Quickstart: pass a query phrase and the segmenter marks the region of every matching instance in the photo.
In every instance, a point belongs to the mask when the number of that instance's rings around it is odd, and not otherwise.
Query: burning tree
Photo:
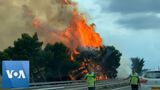
[[[96,26],[94,23],[90,24],[88,24],[86,19],[84,15],[79,13],[76,6],[75,6],[71,4],[64,4],[64,6],[62,5],[63,6],[62,9],[65,9],[63,8],[69,6],[72,8],[70,13],[71,15],[69,20],[70,20],[65,29],[63,30],[59,30],[56,26],[53,28],[48,24],[50,20],[45,22],[40,18],[26,6],[25,8],[28,9],[25,11],[30,11],[33,13],[29,15],[32,25],[38,33],[40,33],[44,38],[47,43],[54,44],[57,42],[60,42],[64,44],[70,50],[67,52],[70,56],[70,60],[74,62],[77,62],[77,60],[80,64],[80,68],[78,69],[73,70],[69,75],[71,79],[79,79],[83,77],[88,71],[88,69],[96,70],[98,76],[100,76],[96,79],[107,79],[107,75],[109,78],[113,78],[116,77],[116,72],[117,74],[116,68],[118,68],[119,64],[120,57],[121,55],[118,50],[115,50],[115,48],[103,46],[103,41],[101,37],[97,32],[96,34],[95,27]],[[58,18],[62,18],[60,14]],[[72,3],[72,1],[71,0],[68,2]],[[62,14],[63,18],[65,17]],[[111,63],[115,63],[116,64],[111,64]],[[66,0],[63,1],[66,2]],[[109,64],[106,63],[108,62]],[[109,66],[112,65],[114,66]]]
[[[120,65],[120,59],[122,55],[114,46],[106,46],[102,47],[100,51],[101,53],[100,60],[101,58],[101,65],[102,65],[105,72],[108,78],[115,78],[117,75],[117,70],[116,70]]]
[[[83,78],[86,73],[90,70],[94,70],[97,74],[97,79],[103,79],[112,78],[116,77],[116,72],[117,74],[116,68],[118,68],[120,59],[121,53],[113,47],[105,46],[103,45],[103,41],[101,37],[95,30],[96,25],[93,23],[88,23],[86,18],[84,14],[79,13],[77,9],[76,4],[69,0],[45,0],[47,3],[43,3],[44,0],[40,0],[34,4],[34,0],[30,0],[22,6],[22,10],[24,10],[23,15],[26,21],[26,25],[30,25],[37,33],[42,39],[45,44],[44,51],[42,48],[42,42],[38,41],[37,34],[33,38],[28,35],[22,35],[22,39],[18,39],[15,43],[14,47],[11,47],[5,50],[9,56],[9,58],[16,59],[29,59],[34,65],[31,67],[33,71],[32,70],[31,76],[40,80],[41,76],[44,80],[65,80],[68,76],[71,80],[75,79],[79,79]],[[51,9],[54,5],[57,8]],[[58,10],[55,10],[56,12],[53,10],[58,8]]]
[[[90,68],[96,72],[97,74],[97,79],[102,80],[110,78],[111,80],[111,78],[115,78],[117,75],[117,70],[116,70],[120,65],[120,58],[122,54],[116,49],[115,48],[114,46],[101,46],[101,47],[96,49],[94,48],[89,48],[81,49],[80,54],[76,57],[76,61],[78,61],[82,64],[80,64],[80,68],[77,70],[76,70],[73,72],[75,76],[77,76],[78,79],[84,77],[85,74],[89,72],[88,69],[89,68]],[[79,78],[78,76],[79,74]],[[78,75],[75,75],[76,74]]]

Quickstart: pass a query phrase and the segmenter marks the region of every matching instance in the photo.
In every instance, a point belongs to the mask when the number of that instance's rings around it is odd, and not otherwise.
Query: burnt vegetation
[[[3,60],[29,60],[30,62],[30,76],[31,82],[39,82],[52,81],[71,80],[71,78],[78,79],[82,79],[85,75],[79,72],[81,72],[88,68],[88,64],[91,62],[101,66],[102,68],[101,72],[102,72],[109,78],[116,78],[117,74],[117,70],[116,70],[120,65],[120,59],[122,54],[113,46],[101,46],[100,48],[96,49],[91,49],[79,50],[80,54],[79,54],[75,57],[75,61],[71,61],[70,59],[70,55],[68,53],[69,50],[64,44],[60,43],[56,43],[53,45],[49,44],[45,45],[43,43],[39,41],[38,36],[36,33],[32,36],[29,35],[25,33],[23,35],[22,33],[21,38],[20,38],[15,41],[14,42],[13,46],[11,46],[2,51],[0,51],[0,63],[1,65]],[[85,68],[79,69],[84,62],[87,63]],[[72,72],[75,73],[71,75]],[[44,45],[44,48],[42,48],[43,46]],[[78,72],[74,72],[73,71],[76,71]]]

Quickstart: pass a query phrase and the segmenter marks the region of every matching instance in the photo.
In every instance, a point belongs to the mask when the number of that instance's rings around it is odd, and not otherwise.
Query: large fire
[[[95,24],[88,25],[87,22],[83,16],[84,15],[79,15],[76,9],[75,11],[74,9],[73,18],[69,26],[65,31],[63,34],[66,38],[74,39],[71,41],[74,41],[73,45],[74,44],[77,42],[78,45],[77,44],[76,48],[79,46],[82,47],[80,46],[85,47],[95,47],[93,48],[100,47],[102,44],[102,40],[99,34],[95,32]]]
[[[79,14],[76,9],[73,12],[73,17],[70,24],[69,25],[66,29],[66,30],[59,33],[57,33],[55,34],[59,34],[61,38],[60,40],[69,48],[73,51],[75,50],[79,47],[90,47],[97,48],[101,46],[103,41],[99,34],[95,32],[95,24],[88,25],[86,20],[85,20],[84,16]],[[41,21],[37,19],[33,19],[32,23],[33,27],[37,29],[42,28],[41,23]],[[50,33],[54,33],[56,32],[52,32]],[[48,42],[52,42],[51,40]],[[45,28],[44,30],[46,30]]]
[[[76,51],[77,48],[82,47],[90,47],[97,48],[101,46],[102,46],[103,41],[99,34],[95,32],[95,24],[88,25],[86,20],[84,16],[78,13],[76,9],[74,9],[73,12],[73,17],[70,23],[67,28],[63,31],[58,33],[52,32],[51,31],[52,35],[56,35],[56,37],[59,37],[59,41],[63,42],[69,49],[70,47],[71,53],[71,59],[73,62],[74,58],[74,54],[75,55],[79,53]],[[32,24],[34,28],[39,29],[39,28],[44,30],[48,30],[46,29],[44,29],[41,25],[41,21],[37,19],[33,19]],[[54,39],[49,38],[47,41],[51,43],[55,41]]]
[[[72,14],[73,15],[71,20],[66,29],[61,31],[59,30],[53,30],[49,28],[49,26],[46,27],[46,23],[43,23],[40,19],[36,18],[33,18],[32,21],[32,26],[37,30],[39,30],[44,33],[46,37],[46,41],[49,43],[53,44],[56,42],[61,42],[67,46],[70,50],[69,54],[71,55],[71,60],[73,61],[75,60],[75,56],[79,54],[80,52],[76,49],[82,48],[80,47],[87,48],[98,48],[103,45],[103,41],[99,34],[95,32],[95,27],[96,25],[94,23],[90,24],[88,24],[86,19],[85,19],[84,15],[78,13],[78,10],[74,7]],[[81,64],[80,68],[71,72],[70,77],[72,79],[74,79],[74,74],[77,72],[81,71],[81,75],[83,76],[84,74],[88,73],[88,69],[85,68],[91,67],[89,68],[91,69],[97,70],[97,72],[101,72],[96,75],[98,75],[97,79],[105,79],[107,78],[106,75],[103,75],[101,68],[101,66],[95,63],[91,62],[91,60],[84,60]],[[70,0],[64,0],[65,4],[67,3],[67,4],[72,6],[72,5]],[[30,15],[32,15],[30,11],[29,14]],[[55,39],[56,37],[56,41]]]
[[[76,50],[79,47],[91,47],[96,48],[101,46],[102,44],[102,39],[99,34],[95,32],[95,24],[88,25],[87,22],[83,16],[84,15],[79,15],[76,9],[75,11],[74,9],[72,21],[71,22],[67,29],[62,33],[62,37],[64,37],[68,39],[69,39],[70,42],[69,47],[68,44],[66,45],[71,49],[69,50],[74,51],[73,54],[78,54]],[[74,60],[73,56],[71,54],[71,60]]]
[[[79,69],[72,71],[69,76],[72,80],[76,80],[75,76],[78,74],[80,77],[84,77],[84,74],[85,76],[88,72],[92,71],[96,72],[96,79],[99,80],[104,80],[108,79],[106,75],[103,71],[102,67],[99,65],[93,62],[91,61],[93,60],[85,59],[81,64]]]

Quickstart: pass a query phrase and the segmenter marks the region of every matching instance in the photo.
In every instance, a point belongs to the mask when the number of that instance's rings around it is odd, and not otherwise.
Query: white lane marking
[[[126,88],[129,88],[131,86],[126,86],[124,87],[117,88],[115,89],[111,89],[114,90],[122,90]]]
[[[55,87],[53,88],[48,88],[36,89],[32,89],[35,90],[48,90],[59,89],[63,89],[65,87]]]

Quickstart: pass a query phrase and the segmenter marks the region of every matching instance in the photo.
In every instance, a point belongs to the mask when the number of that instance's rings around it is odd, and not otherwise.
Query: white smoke
[[[130,60],[126,58],[121,58],[120,63],[120,67],[117,69],[118,73],[117,78],[126,78],[130,75],[132,71],[131,70],[131,60]]]

